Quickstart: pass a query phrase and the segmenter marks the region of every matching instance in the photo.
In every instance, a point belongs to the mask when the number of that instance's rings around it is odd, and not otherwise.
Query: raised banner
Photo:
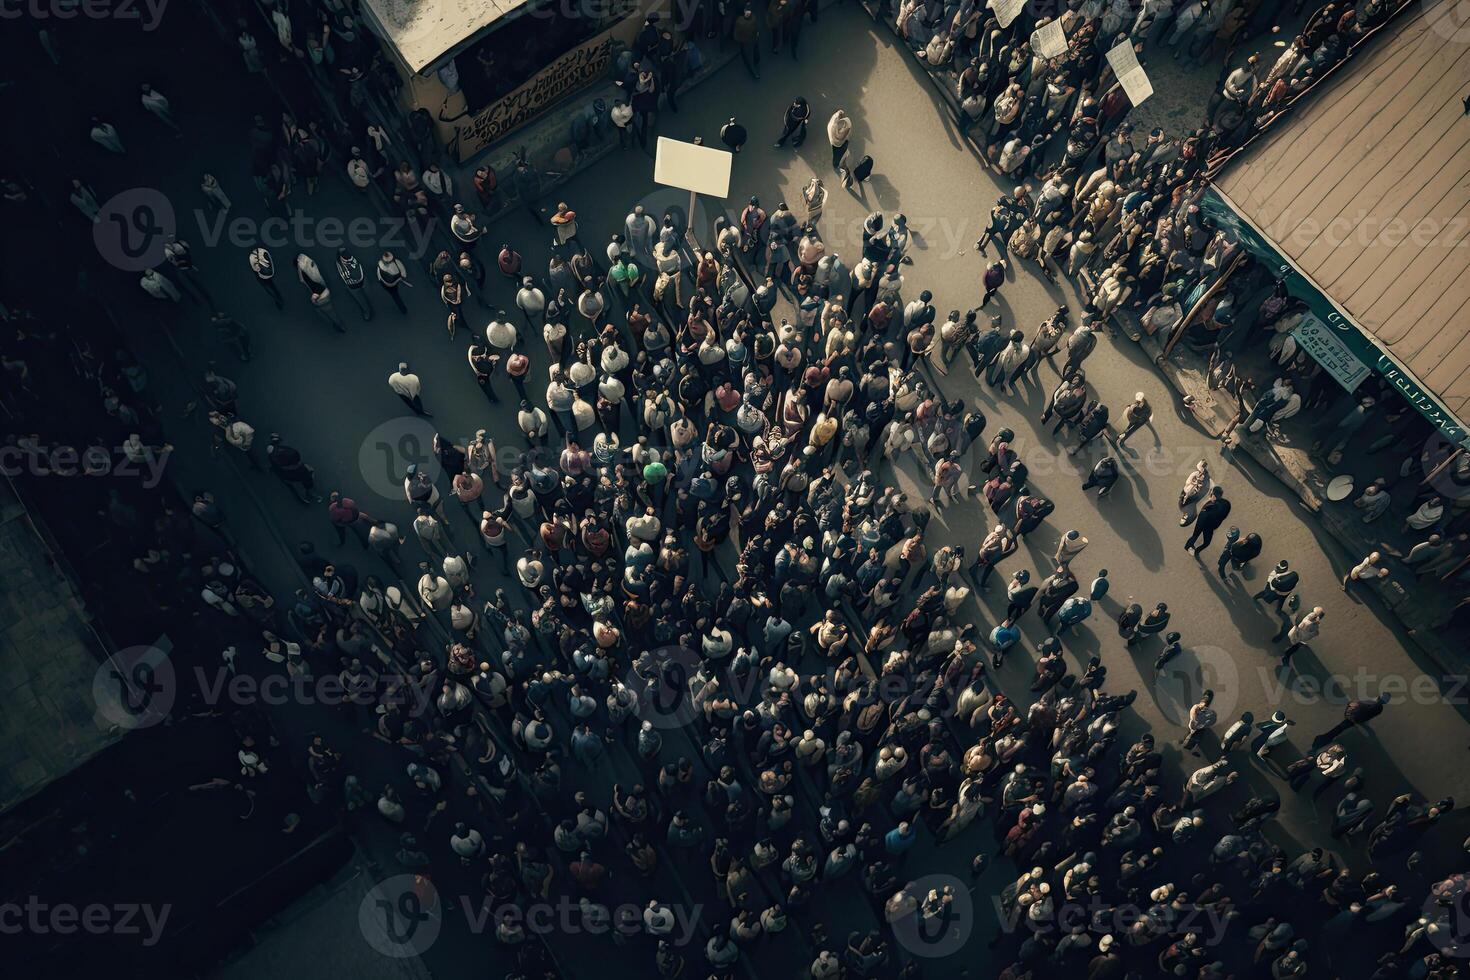
[[[1067,52],[1067,39],[1062,25],[1059,19],[1054,19],[1033,32],[1031,39],[1031,44],[1033,52],[1047,59],[1059,57]]]
[[[468,122],[455,127],[460,162],[467,161],[508,133],[538,116],[562,97],[595,81],[604,73],[610,60],[612,39],[610,34],[604,34],[564,54],[519,88],[480,110]]]
[[[1024,9],[1025,0],[989,0],[987,6],[995,12],[999,23],[1002,28],[1008,28]]]
[[[1138,61],[1132,41],[1125,39],[1108,51],[1106,57],[1116,76],[1133,105],[1138,106],[1153,94],[1153,89],[1144,69]]]

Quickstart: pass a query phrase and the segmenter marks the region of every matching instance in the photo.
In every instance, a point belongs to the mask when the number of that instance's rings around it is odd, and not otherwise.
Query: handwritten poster
[[[1106,58],[1133,106],[1138,106],[1153,94],[1153,89],[1145,71],[1138,61],[1131,41],[1125,39],[1107,52]]]
[[[1033,32],[1031,39],[1031,47],[1034,52],[1047,59],[1058,57],[1066,53],[1067,49],[1067,42],[1064,30],[1060,20],[1055,19]]]
[[[1306,352],[1347,391],[1354,391],[1369,374],[1369,369],[1348,347],[1329,326],[1313,315],[1307,313],[1292,330],[1292,335]]]
[[[999,23],[1002,28],[1008,28],[1024,9],[1025,0],[989,0],[987,6],[995,12]]]

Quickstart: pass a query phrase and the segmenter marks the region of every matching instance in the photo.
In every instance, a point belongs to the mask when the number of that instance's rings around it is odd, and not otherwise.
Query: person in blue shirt
[[[1065,633],[1071,630],[1091,616],[1092,608],[1091,600],[1084,596],[1074,595],[1063,602],[1058,612],[1058,618],[1060,626],[1060,632]]]
[[[916,829],[907,821],[901,821],[898,825],[887,833],[884,838],[886,851],[891,854],[897,856],[907,851],[916,842]]]

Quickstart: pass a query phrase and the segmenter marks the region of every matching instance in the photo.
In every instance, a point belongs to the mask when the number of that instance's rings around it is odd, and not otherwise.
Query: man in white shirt
[[[1378,565],[1382,555],[1375,550],[1369,554],[1343,577],[1341,585],[1343,591],[1347,592],[1350,585],[1356,582],[1371,583],[1389,574],[1388,570]]]
[[[147,84],[142,84],[141,89],[141,102],[144,108],[156,117],[174,132],[176,138],[182,138],[183,134],[181,129],[173,119],[169,100],[160,93],[154,90]]]
[[[181,299],[181,293],[173,283],[155,270],[149,269],[144,271],[139,284],[148,294],[156,299],[170,301],[177,304]]]
[[[417,375],[410,373],[408,362],[400,362],[398,369],[387,378],[390,387],[417,416],[432,417],[424,408],[421,396],[421,382]]]

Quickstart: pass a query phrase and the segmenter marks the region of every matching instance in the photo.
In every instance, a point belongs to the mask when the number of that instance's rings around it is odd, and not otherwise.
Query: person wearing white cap
[[[1259,724],[1259,732],[1253,744],[1256,754],[1260,758],[1265,759],[1272,748],[1286,740],[1290,727],[1295,724],[1285,716],[1284,712],[1277,709],[1268,720]]]
[[[1133,400],[1124,411],[1124,417],[1127,424],[1117,441],[1120,446],[1124,444],[1131,435],[1150,422],[1152,414],[1152,409],[1143,392],[1136,392]]]

